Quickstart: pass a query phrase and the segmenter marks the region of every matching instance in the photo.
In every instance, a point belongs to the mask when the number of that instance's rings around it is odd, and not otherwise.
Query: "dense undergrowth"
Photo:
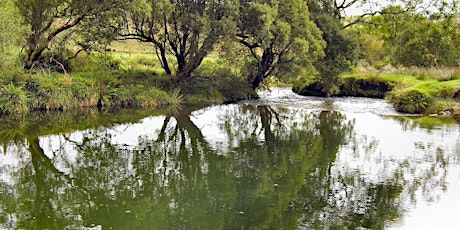
[[[400,112],[415,114],[435,114],[447,111],[457,113],[459,112],[457,106],[459,98],[460,84],[460,71],[449,69],[444,70],[428,69],[424,70],[418,69],[394,71],[397,73],[373,73],[344,75],[341,79],[340,90],[333,96],[354,96],[363,97],[384,98],[394,105],[395,109]],[[297,93],[304,95],[325,96],[321,83],[312,79],[304,79],[295,83],[293,89]]]

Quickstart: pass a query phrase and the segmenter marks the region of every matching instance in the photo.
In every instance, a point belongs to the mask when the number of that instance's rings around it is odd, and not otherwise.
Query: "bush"
[[[115,87],[107,89],[110,93],[104,96],[104,97],[100,99],[103,100],[102,105],[106,107],[114,107],[127,108],[132,106],[136,104],[135,99],[135,91],[126,87],[127,86],[118,86],[120,87]]]
[[[21,69],[17,68],[14,68],[6,70],[1,70],[0,73],[0,85],[6,85],[10,83],[12,83],[17,86],[22,84],[31,78],[31,75],[29,74],[25,74]]]
[[[121,61],[115,58],[109,53],[95,53],[93,54],[82,54],[77,57],[70,62],[70,68],[75,72],[88,72],[101,71],[118,70],[120,69]]]

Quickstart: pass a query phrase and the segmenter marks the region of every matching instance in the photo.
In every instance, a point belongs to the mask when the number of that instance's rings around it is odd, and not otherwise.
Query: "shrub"
[[[31,75],[30,74],[26,74],[21,70],[18,68],[13,68],[11,69],[5,70],[1,70],[0,73],[0,85],[6,85],[10,83],[12,83],[15,85],[21,85],[29,79],[30,79]]]
[[[42,83],[39,88],[39,97],[37,97],[39,100],[39,104],[45,106],[44,109],[49,110],[67,110],[73,108],[77,106],[72,90],[71,85],[65,84],[44,78],[41,82]]]
[[[187,97],[187,98],[193,102],[197,101],[220,102],[232,102],[243,99],[246,99],[254,96],[254,92],[246,79],[242,77],[243,74],[238,66],[243,61],[239,60],[233,63],[228,60],[224,60],[216,58],[208,58],[194,73],[192,79],[186,84],[182,85],[182,91]]]
[[[71,69],[75,72],[88,72],[99,71],[118,70],[120,69],[121,61],[115,58],[109,53],[95,53],[93,54],[82,54],[77,57],[70,62]]]
[[[124,108],[132,106],[135,104],[135,95],[134,95],[136,91],[128,88],[124,86],[118,86],[120,87],[109,88],[108,91],[110,92],[109,94],[104,96],[103,101],[104,99],[104,105],[110,107],[115,107],[113,106]]]

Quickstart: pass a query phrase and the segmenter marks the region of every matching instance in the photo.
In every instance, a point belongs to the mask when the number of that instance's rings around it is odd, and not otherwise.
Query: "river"
[[[52,114],[37,114],[22,118],[1,118],[0,129],[0,222],[0,229],[458,229],[457,219],[460,213],[460,127],[458,119],[447,117],[406,116],[397,112],[383,100],[360,98],[338,98],[328,99],[299,96],[284,88],[275,88],[259,93],[260,99],[231,104],[196,108],[183,107],[157,111],[136,110],[113,112],[89,111]]]

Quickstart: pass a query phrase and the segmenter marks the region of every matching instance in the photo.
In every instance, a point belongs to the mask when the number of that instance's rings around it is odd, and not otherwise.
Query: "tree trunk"
[[[27,72],[31,71],[36,63],[40,58],[42,54],[46,48],[46,45],[41,44],[40,45],[38,41],[35,41],[35,39],[31,39],[28,44],[26,56],[24,62],[24,70]]]
[[[255,77],[251,77],[251,79],[253,79],[251,83],[252,87],[253,90],[254,88],[254,90],[258,88],[263,81],[264,77],[263,78],[263,73],[262,73],[258,71],[257,72],[257,73],[251,75],[255,75]]]
[[[190,78],[192,73],[195,69],[199,67],[202,62],[205,56],[198,54],[194,57],[188,62],[178,66],[178,70],[177,70],[175,78],[174,77],[173,81],[176,85]]]
[[[258,64],[256,69],[252,74],[251,72],[250,81],[253,89],[255,89],[260,86],[260,85],[264,80],[264,79],[268,77],[272,71],[273,67],[274,54],[270,48],[266,48],[268,49],[265,49],[261,60]]]
[[[157,46],[160,51],[160,56],[159,56],[162,67],[167,75],[171,75],[172,73],[172,72],[169,66],[167,58],[166,53],[165,47],[161,46]]]

